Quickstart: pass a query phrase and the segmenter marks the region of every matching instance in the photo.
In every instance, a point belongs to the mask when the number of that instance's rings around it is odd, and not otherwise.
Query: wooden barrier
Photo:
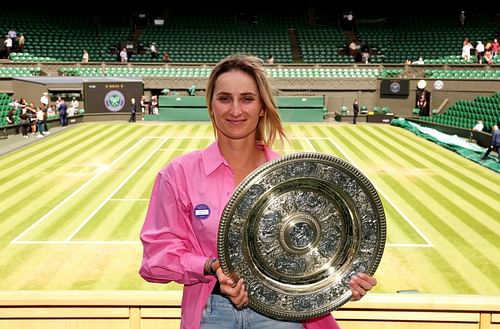
[[[181,291],[0,291],[0,329],[23,328],[43,329],[56,328],[101,329],[144,329],[163,328],[168,329],[179,328]],[[386,329],[390,328],[399,329],[417,328],[444,329],[458,328],[463,329],[500,329],[500,296],[405,294],[384,294],[370,293],[359,302],[349,302],[333,313],[343,329]]]

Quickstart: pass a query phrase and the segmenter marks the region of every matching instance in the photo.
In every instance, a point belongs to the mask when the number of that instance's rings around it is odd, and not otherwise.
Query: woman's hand
[[[352,294],[351,301],[355,301],[359,300],[373,287],[377,285],[377,280],[373,277],[364,273],[359,273],[352,277],[350,281],[351,290]]]
[[[221,293],[227,296],[238,309],[240,309],[248,305],[249,301],[248,294],[245,287],[243,283],[243,279],[240,279],[236,282],[231,278],[223,273],[222,269],[218,268],[216,271],[217,278],[219,282],[220,286]]]

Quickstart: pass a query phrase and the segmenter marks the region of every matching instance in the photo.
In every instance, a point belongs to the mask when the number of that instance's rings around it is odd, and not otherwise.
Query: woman
[[[278,156],[270,147],[277,137],[283,144],[286,137],[272,94],[271,87],[260,59],[252,56],[234,55],[223,60],[212,70],[206,91],[206,100],[215,135],[216,141],[205,149],[192,152],[175,159],[157,175],[141,235],[144,251],[140,275],[148,281],[163,283],[174,281],[184,285],[182,305],[181,328],[243,328],[243,321],[255,328],[338,328],[331,314],[305,323],[280,321],[265,316],[248,308],[249,298],[242,279],[235,283],[222,272],[217,257],[217,231],[222,212],[238,184],[257,167]],[[365,274],[359,274],[350,281],[354,300],[358,300],[376,284],[376,280]]]
[[[420,116],[424,116],[427,115],[426,106],[427,108],[427,101],[424,95],[421,95],[417,102],[417,106],[419,109],[419,114]]]
[[[87,50],[85,49],[83,49],[82,59],[82,63],[88,63],[89,61],[89,54]]]

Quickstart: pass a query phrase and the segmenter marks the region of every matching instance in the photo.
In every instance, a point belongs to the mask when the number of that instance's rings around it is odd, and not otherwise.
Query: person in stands
[[[500,121],[496,123],[496,124],[492,129],[492,136],[490,145],[486,151],[481,158],[482,161],[486,160],[491,152],[491,151],[496,150],[498,157],[498,161],[500,164],[500,128],[499,130],[500,125]]]

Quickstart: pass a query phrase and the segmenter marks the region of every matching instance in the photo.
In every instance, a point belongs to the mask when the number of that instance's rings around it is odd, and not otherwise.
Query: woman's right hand
[[[225,275],[220,267],[216,271],[216,275],[220,285],[220,289],[221,293],[227,296],[235,306],[238,309],[240,309],[247,306],[249,302],[248,294],[241,278],[236,282],[230,277]]]

